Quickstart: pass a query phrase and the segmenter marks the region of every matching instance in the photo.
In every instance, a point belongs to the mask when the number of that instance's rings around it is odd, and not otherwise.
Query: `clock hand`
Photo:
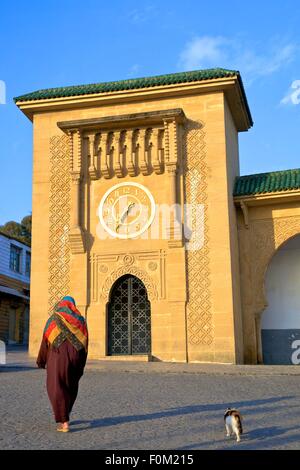
[[[124,221],[130,210],[135,204],[133,201],[132,203],[130,203],[128,207],[124,212],[118,221],[119,222],[116,228],[116,232],[118,230],[121,224]]]
[[[132,203],[130,203],[128,207],[127,214],[128,214],[131,209],[135,204],[133,201]]]

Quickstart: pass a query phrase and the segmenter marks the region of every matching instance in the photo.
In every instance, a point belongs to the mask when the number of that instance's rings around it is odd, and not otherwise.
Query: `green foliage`
[[[7,221],[4,225],[0,226],[0,232],[15,238],[21,242],[24,242],[31,245],[31,229],[32,217],[33,216],[29,215],[24,217],[20,223],[13,221]]]

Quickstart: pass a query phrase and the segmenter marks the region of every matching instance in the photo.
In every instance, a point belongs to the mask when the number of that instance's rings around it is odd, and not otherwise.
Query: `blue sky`
[[[161,1],[111,0],[107,2],[100,0],[68,0],[14,1],[0,3],[0,101],[3,101],[3,81],[6,87],[6,104],[0,104],[0,139],[1,185],[0,224],[10,220],[19,220],[31,211],[32,134],[31,122],[15,107],[12,97],[41,88],[115,80],[212,67],[236,68],[241,72],[254,121],[254,127],[248,132],[240,134],[240,152],[241,174],[245,174],[299,167],[300,83],[300,3],[296,1],[262,1],[242,2],[233,0],[208,2],[196,0],[165,0]]]

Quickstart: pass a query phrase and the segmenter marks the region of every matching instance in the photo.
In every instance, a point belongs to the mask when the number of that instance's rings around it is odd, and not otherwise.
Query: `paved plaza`
[[[300,371],[297,367],[243,366],[198,364],[130,363],[93,361],[88,363],[85,374],[80,383],[80,390],[71,419],[71,432],[67,434],[57,433],[45,387],[46,372],[35,367],[34,362],[28,358],[23,350],[8,353],[8,365],[0,367],[0,406],[1,414],[0,437],[0,449],[88,449],[128,450],[138,449],[171,450],[218,449],[300,449]],[[238,407],[244,417],[244,433],[241,444],[225,437],[223,418],[223,413],[227,406]]]

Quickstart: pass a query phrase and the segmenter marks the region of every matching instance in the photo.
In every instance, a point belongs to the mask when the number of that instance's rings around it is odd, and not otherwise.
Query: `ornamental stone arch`
[[[138,267],[125,265],[126,266],[121,266],[111,272],[109,276],[105,280],[102,287],[101,292],[101,297],[104,298],[106,303],[110,302],[109,301],[109,296],[112,288],[117,279],[118,279],[124,275],[129,274],[133,275],[140,279],[144,284],[147,291],[148,297],[150,301],[154,301],[158,300],[158,293],[157,288],[150,275],[144,270]]]
[[[265,278],[268,267],[274,255],[278,249],[290,239],[300,234],[300,216],[292,216],[279,218],[261,220],[253,222],[251,229],[251,252],[252,254],[251,273],[253,293],[252,297],[253,301],[253,311],[255,318],[257,349],[257,363],[263,363],[261,335],[261,320],[263,312],[268,305],[265,290]]]

